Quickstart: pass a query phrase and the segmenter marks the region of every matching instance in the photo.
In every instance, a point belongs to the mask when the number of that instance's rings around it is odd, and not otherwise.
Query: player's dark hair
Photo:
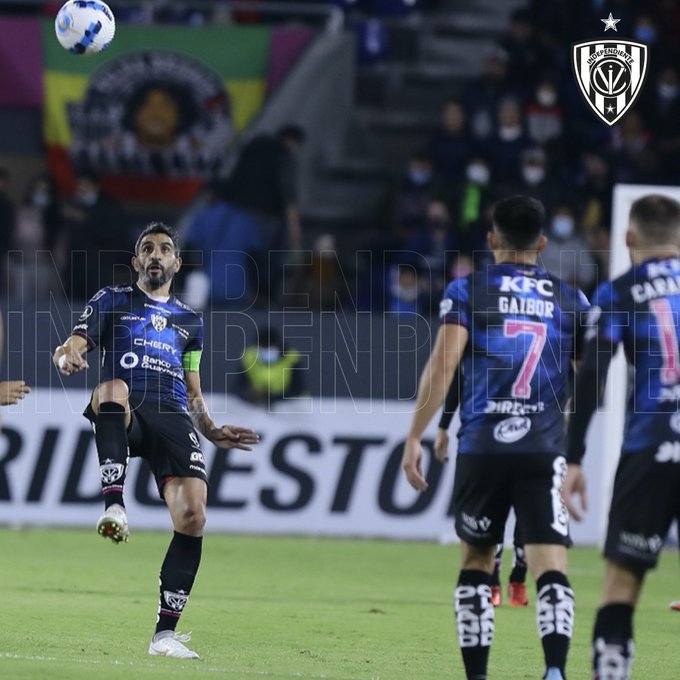
[[[148,224],[140,234],[135,244],[135,255],[138,255],[141,243],[145,237],[151,234],[163,234],[169,237],[172,241],[175,248],[175,256],[179,258],[180,252],[177,236],[175,232],[172,228],[160,221],[156,221]]]
[[[638,199],[632,204],[630,212],[630,220],[645,241],[650,244],[666,244],[678,242],[680,234],[680,203],[669,197],[658,194],[649,194]]]
[[[498,201],[493,208],[493,223],[505,246],[519,250],[527,249],[534,244],[543,231],[546,218],[545,208],[541,202],[531,197],[520,195],[516,195]]]

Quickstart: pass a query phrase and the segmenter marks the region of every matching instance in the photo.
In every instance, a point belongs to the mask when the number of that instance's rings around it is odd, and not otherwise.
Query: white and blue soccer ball
[[[115,19],[113,13],[106,3],[99,0],[69,0],[60,9],[55,19],[55,30],[58,41],[65,49],[75,54],[82,55],[94,54],[100,52],[110,45],[115,33]]]

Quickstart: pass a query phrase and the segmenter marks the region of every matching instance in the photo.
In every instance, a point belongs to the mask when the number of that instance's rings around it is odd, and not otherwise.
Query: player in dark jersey
[[[434,449],[435,455],[440,462],[448,462],[449,433],[448,429],[460,402],[461,372],[460,367],[454,376],[452,383],[447,393],[434,441]],[[515,535],[512,568],[508,583],[508,605],[516,607],[529,606],[525,583],[527,570],[526,556],[523,548]],[[500,580],[500,570],[504,548],[504,543],[499,543],[496,547],[496,553],[494,559],[494,569],[491,582],[491,601],[494,607],[502,606],[502,590]]]
[[[494,631],[494,613],[490,590],[496,544],[503,540],[505,523],[511,506],[515,512],[530,571],[537,582],[537,619],[546,665],[545,679],[562,680],[573,624],[573,593],[566,575],[566,546],[570,544],[567,511],[559,495],[566,466],[564,455],[565,413],[571,362],[574,358],[581,313],[588,304],[581,292],[547,274],[536,265],[537,256],[547,241],[542,232],[546,214],[539,201],[521,195],[502,200],[494,207],[493,226],[487,238],[496,264],[448,284],[441,303],[441,325],[431,356],[421,377],[415,411],[405,445],[403,465],[408,480],[418,491],[428,488],[423,472],[420,437],[444,399],[459,362],[462,366],[462,388],[454,494],[455,527],[461,540],[462,567],[455,593],[455,609],[459,643],[468,680],[486,679],[489,649]]]
[[[198,659],[198,655],[183,644],[189,638],[174,631],[190,592],[199,566],[206,510],[207,482],[204,460],[196,430],[218,447],[247,449],[259,439],[252,430],[231,426],[217,427],[211,418],[201,392],[199,369],[203,340],[202,317],[170,294],[171,280],[182,264],[173,230],[161,223],[151,223],[138,238],[132,263],[139,276],[135,285],[103,288],[91,298],[68,339],[54,351],[53,361],[65,376],[89,367],[83,353],[100,348],[100,379],[84,414],[92,423],[98,452],[105,511],[97,525],[99,533],[117,543],[128,539],[128,525],[122,496],[129,453],[144,457],[153,471],[160,494],[169,510],[175,531],[160,572],[160,594],[156,630],[149,647],[148,654]]]
[[[580,465],[585,449],[585,435],[605,382],[610,361],[618,345],[622,342],[628,363],[634,370],[628,397],[622,452],[615,478],[604,553],[606,562],[602,601],[596,617],[593,633],[593,678],[599,680],[625,680],[630,677],[633,654],[632,618],[646,571],[655,566],[673,518],[680,518],[680,351],[680,203],[661,195],[648,195],[634,202],[631,208],[626,243],[630,252],[632,268],[622,276],[599,287],[594,296],[583,362],[576,380],[574,413],[569,424],[568,449],[568,472],[563,491],[565,500],[572,515],[578,519],[585,508],[585,480]],[[571,500],[574,493],[580,500],[580,508]]]

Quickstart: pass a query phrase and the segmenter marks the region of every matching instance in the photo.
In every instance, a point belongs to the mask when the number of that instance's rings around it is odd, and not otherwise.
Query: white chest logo
[[[166,317],[158,314],[151,314],[151,322],[154,329],[158,332],[160,332],[165,329],[167,325],[167,321]]]

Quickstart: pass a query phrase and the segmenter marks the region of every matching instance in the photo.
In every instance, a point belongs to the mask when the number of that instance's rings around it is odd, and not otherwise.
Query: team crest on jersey
[[[599,119],[609,126],[616,124],[631,107],[642,90],[648,68],[648,50],[645,44],[623,39],[602,39],[576,43],[572,44],[572,64],[576,81],[586,102]]]
[[[124,470],[124,465],[115,463],[110,459],[106,459],[103,465],[100,466],[100,473],[103,484],[110,484],[116,481],[122,477]]]
[[[173,610],[178,612],[182,611],[188,599],[188,594],[182,590],[175,592],[165,590],[163,593],[164,599],[167,605]]]
[[[151,314],[151,322],[154,329],[158,332],[162,331],[166,328],[167,324],[167,320],[165,316],[158,314]]]

